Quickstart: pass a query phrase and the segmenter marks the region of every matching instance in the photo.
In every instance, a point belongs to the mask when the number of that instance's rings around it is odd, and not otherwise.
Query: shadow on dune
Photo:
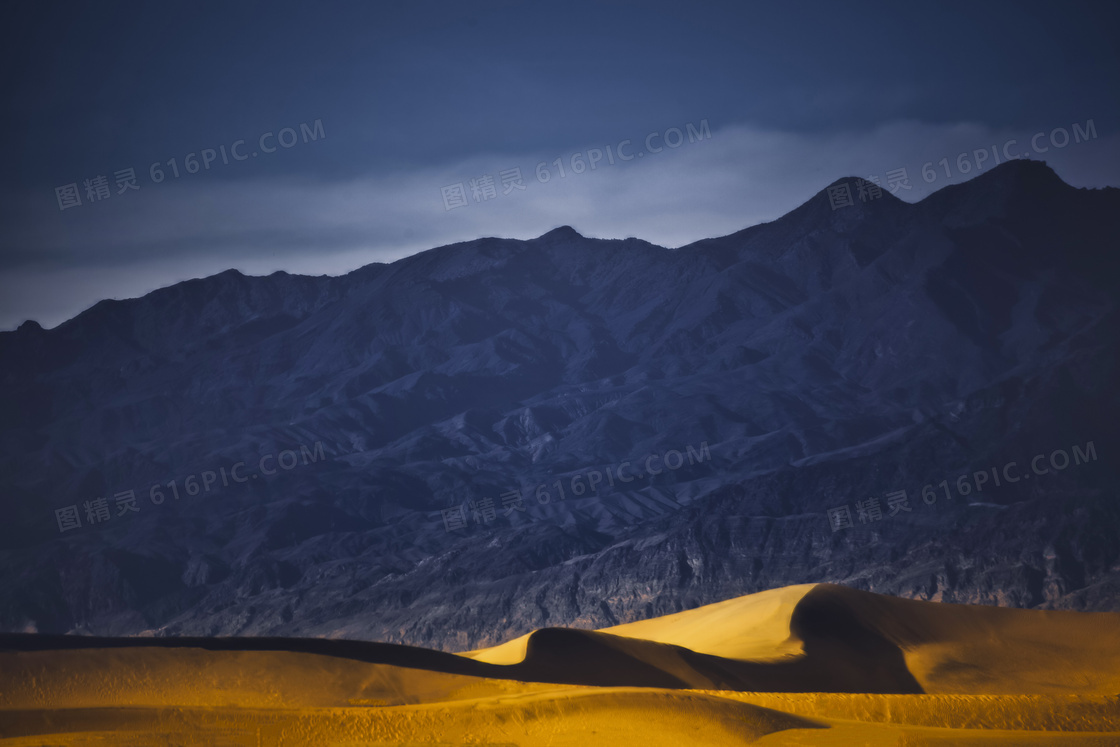
[[[809,591],[794,607],[790,623],[791,636],[802,642],[803,654],[778,662],[749,662],[698,653],[684,647],[590,631],[547,627],[529,636],[524,661],[506,665],[485,663],[443,652],[403,645],[327,639],[264,638],[110,638],[15,634],[0,635],[0,650],[34,651],[109,648],[195,648],[213,651],[287,651],[338,657],[367,662],[471,676],[576,685],[712,689],[766,692],[922,693],[922,688],[907,669],[902,651],[861,618],[856,609],[862,592],[824,584]]]
[[[907,668],[901,649],[863,621],[854,608],[853,589],[823,584],[809,591],[795,606],[790,623],[791,635],[802,642],[804,654],[779,662],[749,662],[698,653],[683,647],[589,631],[556,628],[539,630],[529,637],[525,659],[521,663],[502,666],[508,676],[523,680],[604,686],[643,686],[771,692],[923,693],[923,689]]]

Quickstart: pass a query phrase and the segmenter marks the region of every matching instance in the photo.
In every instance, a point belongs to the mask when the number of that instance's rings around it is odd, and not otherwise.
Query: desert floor
[[[672,615],[596,631],[548,628],[489,649],[453,654],[397,645],[321,639],[217,638],[99,638],[0,634],[0,746],[44,745],[348,745],[719,745],[752,743],[762,745],[1120,745],[1120,614],[1034,611],[902,600],[832,585],[807,585],[767,591]]]

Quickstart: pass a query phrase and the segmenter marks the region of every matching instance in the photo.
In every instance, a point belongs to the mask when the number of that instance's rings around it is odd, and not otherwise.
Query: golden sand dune
[[[1120,744],[1120,615],[1004,609],[897,599],[833,585],[806,585],[763,592],[672,615],[595,631],[547,628],[493,648],[456,655],[405,646],[319,639],[115,639],[14,635],[0,636],[0,745],[144,744],[314,745],[461,744],[807,744]]]
[[[825,583],[771,590],[659,618],[589,632],[541,630],[499,646],[462,654],[476,661],[498,664],[523,674],[528,664],[549,673],[551,681],[588,682],[576,677],[560,679],[553,657],[573,672],[590,656],[600,661],[629,657],[694,686],[756,691],[1002,694],[1049,693],[1120,693],[1120,614],[1037,611],[916,601],[890,597]]]
[[[760,661],[781,659],[801,651],[800,643],[789,638],[789,622],[794,606],[817,585],[808,584],[775,589],[732,599],[672,615],[601,629],[603,633],[686,647],[696,652],[729,658]],[[511,664],[524,660],[529,634],[494,647],[462,654],[475,659],[498,664]]]

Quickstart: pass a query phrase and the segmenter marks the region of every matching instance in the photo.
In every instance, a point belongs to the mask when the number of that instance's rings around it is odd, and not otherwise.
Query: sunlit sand
[[[0,745],[426,745],[449,744],[554,745],[641,745],[800,744],[809,745],[1120,744],[1120,614],[1018,610],[902,600],[825,584],[775,589],[671,615],[595,631],[544,629],[492,648],[455,655],[402,646],[313,639],[106,639],[0,635]]]

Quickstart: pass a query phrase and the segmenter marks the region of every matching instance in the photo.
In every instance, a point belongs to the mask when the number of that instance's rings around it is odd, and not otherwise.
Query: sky
[[[1120,186],[1120,5],[1114,2],[716,2],[484,0],[457,3],[415,0],[405,3],[360,2],[24,3],[10,6],[0,38],[0,107],[0,331],[31,319],[51,328],[105,298],[135,298],[157,288],[233,268],[258,276],[276,271],[336,275],[453,242],[488,236],[530,239],[562,224],[601,239],[636,237],[672,248],[778,218],[843,176],[865,176],[910,203],[1013,157],[1043,159],[1074,187]]]

